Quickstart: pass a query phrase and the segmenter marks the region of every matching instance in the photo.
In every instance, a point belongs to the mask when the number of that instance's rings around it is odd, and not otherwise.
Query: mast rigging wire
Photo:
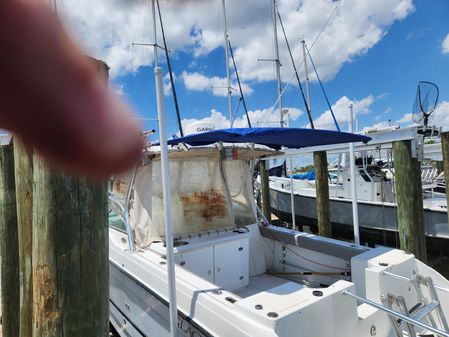
[[[241,100],[245,111],[246,116],[249,128],[253,127],[251,125],[251,124],[247,109],[246,102],[244,97],[243,92],[236,65],[233,53],[233,50],[229,39],[228,38],[228,43],[230,52],[234,67],[235,75],[236,73],[236,78],[238,83],[240,94],[240,102]],[[234,117],[231,123],[231,128],[234,121],[236,113],[235,112]],[[237,113],[238,108],[238,106],[236,111]]]
[[[174,101],[177,120],[178,125],[181,137],[185,136],[184,135],[182,127],[181,119],[180,114],[178,102],[175,86],[173,76],[168,50],[163,23],[162,20],[159,2],[159,0],[156,0],[157,7],[161,30],[166,58],[169,73],[170,81],[172,89],[173,97]]]
[[[263,126],[265,125],[268,119],[273,111],[279,100],[283,95],[287,88],[291,83],[293,79],[295,76],[295,74],[293,74],[285,86],[277,99],[271,108],[268,109],[269,111],[262,125]],[[330,21],[330,20],[336,11],[338,7],[338,3],[334,9],[328,17],[320,32],[318,34],[314,40],[310,48],[311,51],[320,36],[324,31]],[[298,66],[299,68],[304,62],[305,60],[304,56]]]
[[[278,13],[279,21],[281,26],[286,43],[287,47],[291,60],[297,80],[300,90],[306,109],[308,116],[312,129],[314,129],[314,126],[310,108],[305,97],[303,89],[296,66],[294,60],[288,40],[286,34],[281,17],[279,11]]]
[[[336,118],[330,103],[321,81],[314,63],[310,53],[310,51],[307,46],[307,45],[304,44],[308,55],[315,72],[316,75],[321,88],[326,101],[332,116],[334,123],[336,127],[339,132],[341,131],[336,119]]]

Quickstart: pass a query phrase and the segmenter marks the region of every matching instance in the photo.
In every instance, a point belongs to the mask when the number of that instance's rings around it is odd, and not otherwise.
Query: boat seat
[[[351,244],[342,244],[342,242],[337,240],[320,237],[312,234],[304,233],[273,226],[261,226],[259,228],[262,236],[276,241],[280,241],[286,244],[293,245],[318,252],[324,252],[329,255],[343,259],[348,260],[355,256],[365,252],[368,248],[362,246]]]

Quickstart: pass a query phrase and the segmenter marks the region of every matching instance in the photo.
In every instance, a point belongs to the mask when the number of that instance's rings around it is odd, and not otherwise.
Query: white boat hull
[[[438,291],[442,308],[445,313],[449,312],[449,282],[435,271],[418,261],[411,255],[395,249],[383,248],[372,249],[272,226],[266,227],[251,225],[246,235],[250,238],[251,264],[258,259],[264,260],[275,269],[287,273],[301,270],[322,270],[350,268],[350,276],[333,277],[320,275],[307,277],[316,286],[310,287],[296,282],[291,278],[278,277],[268,274],[251,276],[247,286],[233,291],[226,290],[200,277],[177,265],[176,270],[178,309],[178,336],[267,337],[336,337],[357,336],[395,337],[394,331],[389,318],[383,311],[358,302],[353,298],[342,294],[346,291],[379,303],[382,294],[402,295],[410,308],[419,302],[407,278],[414,275],[430,276],[442,291]],[[131,252],[127,249],[126,234],[110,229],[110,290],[111,322],[121,337],[169,337],[169,322],[167,273],[163,257],[147,249]],[[203,244],[209,241],[219,244],[220,234],[215,235],[214,239],[201,238]],[[233,236],[240,241],[239,234],[228,233],[226,240]],[[266,260],[270,251],[273,255],[271,260]],[[416,328],[417,333],[423,333],[422,329]],[[319,285],[330,281],[330,285]]]
[[[360,227],[370,229],[392,231],[398,231],[397,223],[396,205],[392,203],[382,203],[378,202],[358,201]],[[449,229],[447,211],[443,209],[439,210],[424,208],[424,215],[425,231],[427,236],[449,239]],[[295,209],[295,215],[298,223],[312,224],[316,224],[317,215],[316,212],[316,197],[295,193],[294,197]],[[330,198],[330,206],[331,222],[346,228],[352,231],[352,200],[339,198]],[[273,212],[282,219],[290,221],[291,217],[291,195],[290,190],[270,187],[271,205]]]
[[[155,336],[166,337],[170,337],[169,326],[169,309],[167,301],[154,292],[146,285],[113,263],[110,263],[110,317],[111,323],[121,336],[140,337]],[[197,325],[185,315],[178,311],[178,336],[187,337],[208,337],[213,335]],[[131,306],[140,311],[140,313],[130,312]]]

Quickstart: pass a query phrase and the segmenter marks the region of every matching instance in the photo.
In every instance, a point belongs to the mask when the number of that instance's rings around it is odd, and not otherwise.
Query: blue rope
[[[304,46],[307,48],[307,52],[311,61],[313,67],[315,72],[321,88],[328,106],[330,110],[334,123],[338,131],[341,131],[338,124],[333,111],[330,103],[327,96],[321,81],[314,63],[311,57],[310,51],[309,50],[307,46]]]

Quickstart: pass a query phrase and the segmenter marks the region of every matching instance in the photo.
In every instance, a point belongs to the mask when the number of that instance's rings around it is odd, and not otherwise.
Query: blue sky
[[[360,128],[387,125],[389,120],[394,124],[409,125],[418,80],[434,81],[440,88],[440,106],[433,121],[443,127],[449,127],[449,37],[445,53],[444,42],[449,33],[449,2],[445,0],[375,0],[371,1],[343,0],[338,1],[324,0],[279,0],[278,4],[296,60],[301,61],[299,40],[304,38],[309,47],[336,5],[336,10],[325,30],[311,51],[328,96],[343,129],[347,128],[349,102],[354,104]],[[182,118],[186,123],[206,118],[221,128],[227,115],[227,99],[220,90],[226,75],[219,1],[180,2],[160,2],[166,28]],[[139,117],[156,119],[156,111],[152,48],[131,46],[132,42],[153,42],[150,20],[150,1],[135,0],[133,6],[118,3],[122,12],[117,25],[129,24],[126,34],[113,25],[117,19],[104,19],[101,13],[106,13],[107,7],[96,12],[95,21],[83,17],[89,10],[70,0],[64,0],[68,12],[75,13],[66,20],[83,44],[96,56],[105,59],[112,67],[112,83],[135,110]],[[256,58],[273,58],[269,1],[262,5],[260,0],[254,2],[254,13],[248,17],[240,12],[248,10],[249,0],[240,11],[234,8],[241,2],[228,0],[228,15],[229,37],[234,46],[239,72],[246,89],[245,96],[248,109],[254,112],[253,116],[263,121],[276,99],[276,87],[274,67],[271,62],[258,62]],[[283,106],[292,111],[292,126],[307,127],[308,121],[298,88],[294,80],[285,91]],[[315,123],[322,128],[331,128],[326,103],[317,82],[313,79],[311,84],[312,112]],[[280,28],[277,29],[280,40],[283,86],[293,75]],[[177,132],[172,96],[167,90],[166,104],[170,133]],[[157,128],[156,120],[143,122],[146,129]],[[160,52],[159,63],[167,73],[164,55]],[[98,30],[108,29],[107,42]],[[96,41],[85,37],[94,29]],[[243,117],[243,106],[237,112],[237,119]],[[238,95],[233,97],[234,110],[238,103]],[[275,111],[269,119],[275,121],[278,117]],[[242,118],[236,126],[245,126]],[[262,37],[254,37],[259,31]],[[303,68],[300,79],[304,80]],[[199,8],[204,12],[197,14]]]

